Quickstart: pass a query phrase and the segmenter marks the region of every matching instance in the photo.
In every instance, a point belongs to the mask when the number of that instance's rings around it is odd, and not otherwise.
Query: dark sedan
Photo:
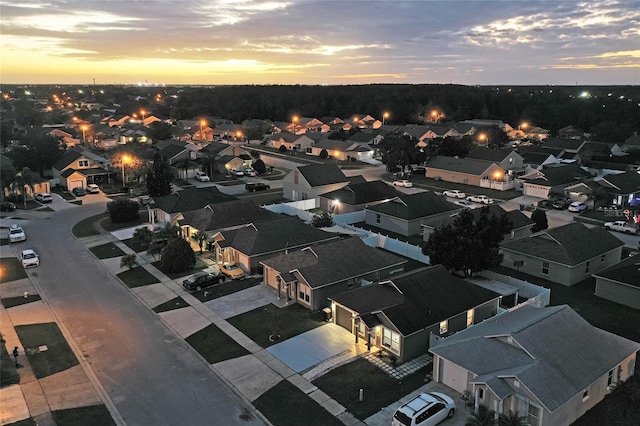
[[[16,210],[17,206],[12,202],[6,201],[4,201],[0,203],[0,211],[6,211],[11,212]]]
[[[198,291],[203,288],[217,284],[223,282],[225,278],[223,274],[214,274],[206,272],[200,272],[195,274],[184,280],[182,285],[186,290],[193,291],[193,290]]]

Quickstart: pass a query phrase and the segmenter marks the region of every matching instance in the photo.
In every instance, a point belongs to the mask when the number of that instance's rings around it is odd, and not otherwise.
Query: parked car
[[[467,195],[463,192],[459,190],[454,190],[456,189],[452,190],[449,190],[443,191],[443,195],[447,197],[464,199],[466,196]]]
[[[21,252],[20,258],[23,268],[34,267],[39,266],[39,258],[33,249],[26,249]]]
[[[88,184],[86,190],[89,193],[95,194],[100,193],[100,189],[98,185],[96,184]]]
[[[53,201],[52,197],[50,193],[36,193],[34,199],[35,197],[35,200],[42,203],[46,203],[51,202]]]
[[[239,279],[244,277],[245,276],[244,272],[240,267],[235,264],[230,264],[226,265],[222,265],[220,268],[220,272],[225,275],[232,279]]]
[[[84,188],[80,187],[75,187],[77,188],[73,188],[72,193],[76,196],[78,197],[86,195],[86,192]]]
[[[395,186],[407,187],[411,187],[413,186],[412,182],[411,182],[407,180],[397,180],[393,182],[394,187]]]
[[[11,212],[16,210],[17,206],[12,202],[6,201],[4,201],[0,203],[0,211],[4,211]]]
[[[565,199],[566,198],[562,198],[560,199],[554,200],[552,203],[553,208],[559,210],[563,210],[567,208],[571,204],[571,200]]]
[[[485,195],[473,195],[467,197],[467,201],[469,201],[482,204],[493,204],[494,200],[489,197]]]
[[[270,185],[264,183],[258,182],[254,183],[248,183],[245,185],[245,189],[250,192],[266,190],[270,190]]]
[[[392,423],[393,426],[433,426],[448,418],[452,418],[455,413],[456,403],[448,396],[438,392],[431,392],[429,393],[422,393],[403,405],[394,412]]]
[[[244,173],[245,176],[255,177],[257,174],[257,173],[254,169],[250,168],[246,168],[243,173]]]
[[[476,205],[473,203],[469,201],[465,200],[458,200],[453,203],[455,204],[462,207],[469,208],[474,208]]]
[[[193,291],[193,290],[198,291],[206,287],[221,283],[224,281],[225,277],[219,270],[217,273],[203,272],[199,272],[195,274],[184,280],[182,285],[186,290]]]
[[[231,175],[237,177],[242,177],[244,176],[244,172],[241,170],[236,168],[232,168],[231,171]]]
[[[15,224],[14,224],[10,226],[9,233],[9,241],[12,243],[22,241],[26,241],[26,235],[24,231],[19,225]]]
[[[621,206],[617,204],[609,204],[611,205],[601,206],[599,207],[595,210],[602,211],[618,211],[622,210],[622,206]]]
[[[638,230],[634,224],[626,222],[627,221],[619,220],[621,221],[609,222],[604,223],[604,228],[611,230],[621,232],[628,234],[637,234]]]
[[[195,179],[202,182],[209,182],[210,180],[210,179],[207,174],[203,171],[196,171],[195,174]]]
[[[553,201],[551,200],[542,200],[537,203],[537,208],[549,209],[553,208]]]
[[[573,212],[581,212],[588,209],[588,208],[587,204],[577,201],[573,201],[568,207],[568,211]]]

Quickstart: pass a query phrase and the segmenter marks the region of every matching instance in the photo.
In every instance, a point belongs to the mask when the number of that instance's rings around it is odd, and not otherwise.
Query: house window
[[[542,413],[540,407],[531,404],[529,399],[525,399],[518,396],[516,406],[517,411],[524,414],[527,418],[526,424],[533,426],[541,426],[541,417]]]
[[[440,334],[443,334],[447,332],[448,326],[448,321],[446,320],[441,322],[440,321],[439,330]]]
[[[608,386],[610,386],[613,382],[613,370],[610,370],[608,373],[607,387]]]
[[[298,300],[307,304],[311,303],[310,302],[310,289],[307,285],[299,284],[299,287]]]
[[[473,325],[474,321],[474,311],[475,310],[471,309],[467,311],[467,322],[466,320],[467,327]]]
[[[306,149],[306,153],[308,154],[312,154],[313,151],[311,147],[307,147]]]
[[[307,200],[308,198],[308,194],[303,192],[301,194],[301,199],[303,200]]]
[[[479,399],[483,399],[484,393],[483,389],[479,388],[478,391],[478,397]]]
[[[379,224],[380,224],[381,220],[381,216],[380,214],[376,214],[376,223]]]
[[[383,332],[383,336],[382,345],[390,349],[397,354],[399,353],[400,349],[400,335],[384,327]]]
[[[79,167],[89,167],[89,160],[79,160],[78,163]]]
[[[548,275],[549,273],[549,262],[543,262],[542,265],[542,274]]]
[[[582,396],[583,401],[584,401],[589,398],[589,388],[588,388],[584,390]]]
[[[585,265],[586,269],[585,268],[585,273],[587,273],[588,275],[590,266],[590,261],[587,261]]]

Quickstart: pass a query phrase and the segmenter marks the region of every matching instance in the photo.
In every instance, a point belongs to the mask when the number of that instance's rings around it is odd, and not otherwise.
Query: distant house
[[[272,220],[250,223],[242,227],[220,231],[212,237],[216,255],[216,260],[220,263],[235,263],[244,270],[253,273],[259,273],[263,271],[260,262],[283,253],[300,248],[333,240],[340,238],[335,234],[323,231],[311,225],[306,224],[296,216],[277,217]]]
[[[312,165],[300,166],[290,171],[282,180],[283,186],[283,197],[288,200],[296,201],[310,199],[318,199],[319,195],[331,192],[346,187],[350,182],[349,177],[348,179],[336,164],[314,164]]]
[[[602,298],[640,310],[640,255],[634,255],[612,266],[593,275],[596,280],[595,295]]]
[[[636,172],[626,172],[618,174],[610,174],[594,179],[595,182],[600,186],[606,189],[611,196],[612,202],[624,206],[640,206],[640,173]]]
[[[482,160],[496,164],[503,168],[509,174],[513,176],[521,175],[525,171],[523,165],[523,157],[513,150],[506,149],[473,148],[465,158],[470,159]]]
[[[286,147],[288,151],[293,151],[306,152],[307,148],[312,146],[316,142],[312,139],[304,135],[299,135],[291,133],[285,132],[281,132],[270,135],[269,140],[269,146],[273,148],[279,148],[282,146]]]
[[[233,196],[221,193],[215,186],[201,188],[190,188],[181,190],[166,196],[154,196],[149,206],[155,219],[155,222],[160,223],[176,225],[182,217],[182,213],[205,208],[207,205],[236,200]]]
[[[640,135],[636,134],[634,134],[625,140],[624,145],[623,143],[622,149],[626,152],[640,151]]]
[[[583,169],[577,164],[569,164],[567,165],[551,165],[543,167],[541,170],[535,170],[520,177],[519,179],[523,189],[523,195],[547,199],[552,195],[561,196],[565,196],[565,188],[572,185],[589,180],[593,176]]]
[[[202,163],[205,170],[209,168],[210,175],[214,172],[220,173],[224,175],[229,174],[230,170],[234,168],[243,169],[252,165],[252,159],[249,151],[244,148],[220,142],[212,142],[198,152],[197,156]]]
[[[363,340],[369,348],[374,346],[385,350],[397,358],[399,362],[406,362],[424,353],[429,349],[430,335],[449,336],[483,321],[497,314],[501,295],[451,275],[442,264],[430,267],[408,272],[375,285],[371,285],[331,296],[332,321],[352,333],[356,342]]]
[[[571,286],[589,277],[594,274],[619,262],[620,260],[624,243],[603,228],[589,228],[579,222],[574,222],[569,224],[537,233],[525,238],[507,242],[501,244],[500,249],[504,257],[501,265],[510,268],[517,268],[518,271],[567,286]]]
[[[346,186],[340,189],[334,191],[319,195],[319,207],[323,210],[332,212],[334,214],[344,214],[363,210],[364,208],[388,201],[389,199],[397,197],[400,193],[394,188],[390,186],[385,182],[380,180],[350,183]]]
[[[504,168],[494,162],[476,159],[459,158],[442,156],[438,156],[429,160],[427,164],[426,177],[439,180],[500,190],[505,190],[512,189],[514,185],[513,179]]]
[[[322,151],[326,150],[327,154],[331,157],[341,161],[352,159],[365,162],[371,160],[373,157],[374,151],[368,144],[349,141],[345,141],[325,138],[306,148],[307,155],[320,156]]]
[[[463,209],[432,192],[422,192],[409,195],[401,194],[385,202],[376,204],[365,208],[365,221],[368,225],[405,236],[421,235],[423,225],[440,223]]]
[[[403,272],[406,260],[402,258],[377,248],[367,246],[358,237],[354,237],[331,241],[294,251],[290,250],[286,253],[260,261],[264,268],[264,280],[265,284],[278,290],[279,297],[284,297],[288,301],[292,300],[312,310],[316,310],[329,306],[328,297],[349,290],[387,279],[391,276]]]
[[[108,168],[109,164],[109,160],[79,146],[77,146],[67,151],[52,167],[53,179],[58,181],[59,185],[67,190],[71,190],[77,187],[85,188],[90,183],[94,183],[99,184],[108,182],[110,175]]]
[[[569,125],[559,129],[558,134],[559,138],[566,139],[582,140],[585,136],[585,131],[573,125]]]
[[[492,318],[444,339],[434,339],[429,352],[434,354],[432,379],[468,396],[468,402],[476,409],[482,404],[500,413],[516,412],[526,417],[526,424],[533,426],[570,425],[598,403],[616,386],[634,374],[637,352],[640,348],[640,344],[594,327],[566,305],[542,308],[526,305]]]

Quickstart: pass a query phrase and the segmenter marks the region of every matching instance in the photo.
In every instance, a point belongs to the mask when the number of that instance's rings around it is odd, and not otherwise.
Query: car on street
[[[53,201],[52,197],[50,193],[36,193],[34,199],[35,197],[35,200],[42,203],[46,203],[51,202]]]
[[[98,185],[96,184],[88,184],[86,190],[89,193],[95,194],[100,193],[100,189]]]
[[[467,201],[470,201],[475,203],[486,204],[493,204],[494,200],[489,197],[485,195],[472,195],[467,197]]]
[[[434,426],[446,419],[454,417],[456,404],[450,397],[442,393],[436,392],[429,393],[421,393],[397,409],[393,415],[392,426]]]
[[[476,206],[476,204],[466,200],[457,200],[453,203],[455,204],[462,207],[469,208],[475,208]]]
[[[393,186],[410,187],[414,186],[413,185],[412,182],[411,182],[407,180],[397,180],[393,182]]]
[[[626,233],[627,234],[637,234],[638,230],[635,224],[620,220],[621,221],[608,222],[604,223],[604,227],[609,230]]]
[[[39,266],[39,258],[33,249],[26,249],[21,251],[20,258],[23,267],[26,268]]]
[[[6,201],[4,201],[0,203],[0,211],[4,211],[11,212],[16,210],[17,206],[12,202]]]
[[[264,183],[258,182],[254,182],[256,183],[249,183],[245,184],[245,189],[250,192],[266,190],[270,190],[270,185]]]
[[[198,291],[206,287],[221,283],[225,280],[225,276],[218,271],[217,273],[206,272],[202,271],[195,274],[184,280],[182,284],[183,288],[190,291]]]
[[[227,276],[231,279],[239,279],[244,277],[245,276],[244,272],[240,267],[235,264],[228,264],[220,266],[220,272],[223,274]]]
[[[72,192],[76,197],[80,197],[86,195],[86,192],[84,188],[80,187],[75,187],[77,188],[73,188]]]
[[[588,208],[587,204],[577,201],[573,201],[568,207],[568,211],[573,212],[581,212],[588,209]]]
[[[457,190],[453,189],[455,190],[449,190],[443,191],[443,195],[447,197],[463,199],[467,196],[466,195],[463,191]]]
[[[10,226],[9,233],[9,240],[11,243],[23,241],[26,241],[26,235],[24,231],[19,225],[15,224],[14,224]]]
[[[552,206],[554,209],[561,210],[567,209],[570,204],[571,204],[571,200],[563,198],[559,198],[561,199],[557,199],[552,202]]]
[[[196,171],[195,174],[195,179],[202,182],[209,182],[210,180],[209,176],[203,171]]]

